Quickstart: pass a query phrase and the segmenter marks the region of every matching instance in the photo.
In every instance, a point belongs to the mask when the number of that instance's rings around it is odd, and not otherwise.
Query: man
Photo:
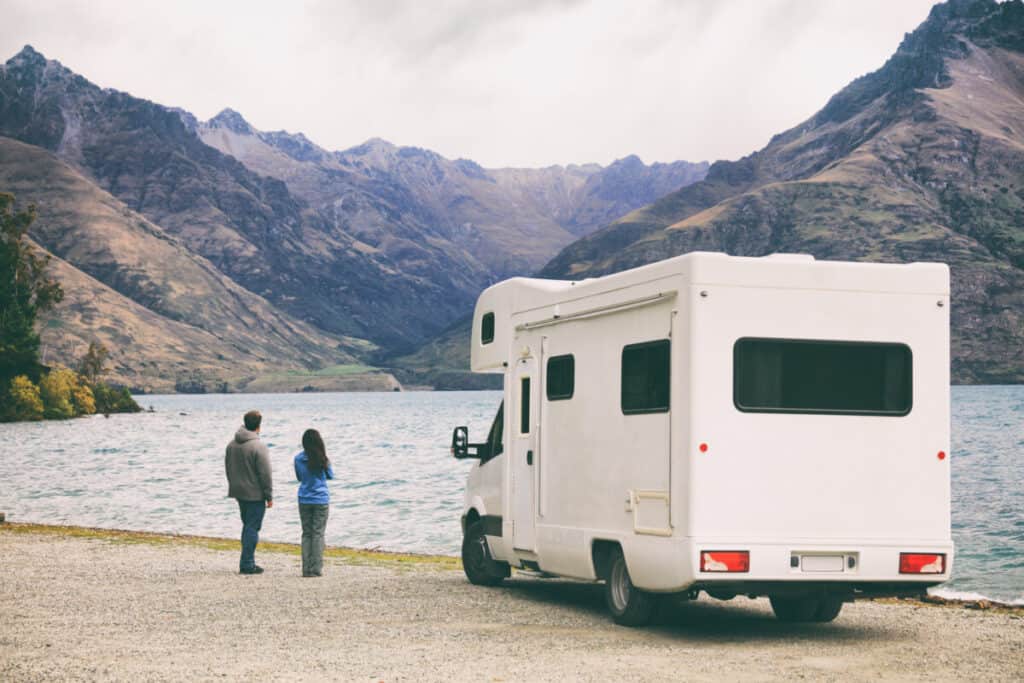
[[[229,487],[228,496],[237,499],[242,523],[240,569],[240,574],[261,574],[264,570],[255,564],[255,551],[265,511],[273,506],[271,465],[267,448],[259,439],[262,417],[260,413],[254,410],[246,413],[243,419],[244,423],[226,449],[225,466]]]

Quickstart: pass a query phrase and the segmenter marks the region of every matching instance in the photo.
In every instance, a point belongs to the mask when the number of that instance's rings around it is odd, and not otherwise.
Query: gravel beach
[[[117,537],[98,532],[90,538],[54,530],[35,531],[0,525],[0,681],[101,680],[418,680],[526,681],[775,680],[1024,680],[1024,612],[983,611],[903,602],[862,602],[847,606],[835,623],[823,625],[784,625],[774,619],[766,600],[700,601],[663,607],[654,626],[635,630],[614,625],[606,615],[600,585],[517,577],[494,589],[470,586],[449,560],[393,561],[366,556],[328,557],[322,579],[301,579],[299,557],[288,549],[256,553],[265,575],[237,575],[237,552],[174,539]]]

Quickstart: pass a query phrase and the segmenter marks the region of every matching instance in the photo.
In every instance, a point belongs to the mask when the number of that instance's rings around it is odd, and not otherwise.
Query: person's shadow
[[[882,624],[844,623],[842,613],[834,622],[793,624],[777,620],[764,600],[753,601],[741,595],[729,601],[710,599],[703,594],[696,602],[672,595],[660,596],[654,616],[643,631],[695,641],[735,642],[805,639],[817,642],[847,642],[885,637],[888,631]],[[603,584],[514,576],[495,589],[512,591],[518,598],[547,605],[553,609],[562,608],[584,613],[590,617],[612,623],[605,604]]]

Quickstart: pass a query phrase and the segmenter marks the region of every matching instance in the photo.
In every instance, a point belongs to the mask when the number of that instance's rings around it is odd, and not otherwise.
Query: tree
[[[97,412],[105,414],[120,413],[141,412],[141,408],[135,401],[126,387],[116,387],[100,380],[106,371],[106,363],[109,356],[109,350],[100,342],[92,341],[79,364],[79,376],[91,393],[93,399],[91,403],[83,398],[80,404],[87,407],[91,405],[91,409],[84,410],[84,414],[91,414]]]
[[[90,385],[95,385],[106,370],[105,366],[109,353],[108,349],[101,343],[91,341],[87,351],[80,363],[79,372]]]
[[[108,384],[100,382],[95,384],[91,387],[95,400],[96,412],[107,414],[112,413],[129,413],[140,412],[142,409],[132,397],[127,387],[113,387]]]
[[[0,419],[9,420],[38,420],[43,418],[44,407],[40,395],[40,389],[27,376],[21,375],[13,379],[7,392],[7,405],[4,409],[5,414],[0,415]]]
[[[76,381],[71,390],[71,400],[76,416],[89,415],[96,413],[96,404],[93,393],[90,387],[81,381]]]
[[[83,384],[78,374],[64,367],[59,367],[52,370],[44,376],[40,382],[40,393],[44,407],[44,416],[48,419],[66,419],[95,412],[95,402],[93,394],[89,387]]]
[[[35,331],[36,315],[51,308],[63,298],[63,291],[57,282],[47,277],[46,270],[50,257],[38,255],[27,238],[27,231],[36,217],[33,205],[24,211],[14,211],[14,195],[0,192],[0,389],[7,387],[15,376],[26,374],[29,378],[38,378],[42,371],[39,361],[39,336]]]

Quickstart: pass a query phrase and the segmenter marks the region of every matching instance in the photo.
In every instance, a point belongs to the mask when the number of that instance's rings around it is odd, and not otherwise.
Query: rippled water
[[[262,539],[297,542],[300,532],[292,461],[306,427],[320,430],[339,480],[331,482],[332,508],[327,530],[327,544],[435,553],[456,554],[459,546],[462,492],[469,463],[456,461],[449,456],[450,433],[455,424],[468,424],[471,434],[485,434],[500,401],[500,392],[442,392],[434,393],[386,393],[138,396],[143,407],[154,406],[155,413],[90,417],[71,421],[0,425],[0,507],[13,520],[235,537],[240,530],[236,502],[225,497],[224,449],[250,407],[263,412],[262,438],[269,448],[274,473],[275,505],[265,516]]]
[[[332,509],[326,539],[332,545],[450,554],[459,552],[462,490],[470,463],[454,461],[447,451],[452,426],[467,423],[474,438],[484,436],[500,400],[500,392],[447,392],[442,393],[144,396],[139,401],[157,412],[56,422],[0,425],[0,508],[13,520],[235,537],[239,530],[237,507],[226,495],[222,453],[246,409],[257,408],[264,413],[263,440],[269,447],[275,474],[275,505],[266,516],[262,539],[296,542],[300,536],[292,463],[303,430],[312,426],[322,432],[339,479],[332,483]],[[1024,387],[954,387],[953,392],[953,535],[958,547],[954,578],[945,591],[974,592],[1002,600],[1024,599]]]
[[[956,548],[953,580],[939,590],[979,594],[1003,600],[1024,603],[1024,386],[953,387],[952,433],[952,530]]]

